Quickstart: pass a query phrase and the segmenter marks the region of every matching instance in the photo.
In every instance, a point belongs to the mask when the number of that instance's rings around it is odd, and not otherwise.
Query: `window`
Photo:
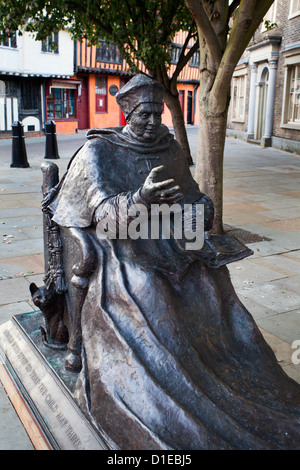
[[[291,18],[295,16],[300,15],[300,0],[291,0],[290,5],[290,9],[289,18]]]
[[[1,80],[0,81],[0,96],[4,96],[6,93],[6,89],[5,82]]]
[[[288,66],[287,74],[286,95],[285,117],[284,119],[285,123],[297,124],[300,125],[300,64]]]
[[[244,122],[245,104],[245,94],[246,76],[244,75],[233,78],[232,89],[232,120]]]
[[[25,81],[21,81],[20,85],[21,91],[21,108],[26,111],[31,110],[35,110],[39,108],[40,85],[32,80],[28,81],[23,80]]]
[[[112,44],[106,44],[104,40],[100,40],[99,45],[97,48],[96,53],[96,61],[98,62],[102,62],[120,64],[122,63],[122,59],[119,48],[118,47]]]
[[[58,49],[58,32],[54,32],[46,38],[46,39],[42,41],[42,51],[44,52],[53,53],[57,54],[59,52]]]
[[[275,0],[271,7],[270,7],[263,20],[262,27],[262,32],[267,31],[268,28],[265,26],[271,26],[273,23],[275,27],[276,18],[277,2],[277,0]]]
[[[51,92],[47,99],[47,119],[66,119],[75,118],[75,90],[73,89],[51,88]]]
[[[200,52],[198,49],[193,55],[191,59],[189,61],[189,66],[192,67],[199,67],[200,63]]]
[[[17,38],[16,33],[10,38],[8,38],[0,40],[0,46],[8,47],[13,48],[17,48]]]
[[[17,86],[15,82],[11,81],[1,81],[0,84],[0,93],[1,95],[12,96],[17,96]]]
[[[174,44],[173,43],[170,47],[169,51],[171,55],[171,64],[176,64],[178,63],[181,51],[181,46],[178,46]]]
[[[105,77],[96,77],[95,91],[96,99],[96,112],[107,112],[107,78]]]

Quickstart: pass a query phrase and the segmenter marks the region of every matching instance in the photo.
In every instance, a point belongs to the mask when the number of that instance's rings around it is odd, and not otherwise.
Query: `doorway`
[[[187,124],[193,124],[193,93],[192,91],[188,91],[187,111]]]
[[[89,127],[89,115],[88,92],[88,77],[80,76],[81,77],[77,77],[81,80],[81,84],[78,91],[77,106],[78,128],[79,129],[88,129]]]
[[[259,140],[263,137],[265,127],[266,109],[267,95],[268,89],[269,71],[267,67],[265,67],[262,72],[261,77],[258,88],[258,101],[256,121],[256,127],[254,139]]]

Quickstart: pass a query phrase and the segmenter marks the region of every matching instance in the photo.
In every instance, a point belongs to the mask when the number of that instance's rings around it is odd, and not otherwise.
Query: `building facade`
[[[115,99],[115,95],[134,74],[130,70],[128,65],[122,57],[118,48],[112,44],[108,45],[101,39],[98,46],[89,46],[87,41],[76,42],[75,63],[75,75],[71,78],[81,82],[77,95],[76,110],[78,121],[78,129],[101,128],[121,126],[125,124],[125,119]],[[178,84],[179,98],[186,124],[196,124],[198,117],[198,107],[196,103],[197,90],[199,86],[199,62],[199,54],[196,53],[180,74],[178,78]],[[176,35],[173,45],[172,64],[169,72],[172,73],[178,60],[178,54],[184,41],[186,33],[181,32]],[[164,106],[162,119],[164,124],[172,127],[172,118],[167,106]],[[142,72],[147,73],[145,66],[139,62],[139,68]]]
[[[267,30],[264,23],[259,27],[242,57],[235,70],[232,81],[231,101],[228,120],[228,133],[259,142],[264,146],[271,146],[300,153],[300,0],[275,0],[265,19],[274,27]]]
[[[43,131],[45,120],[48,119],[46,106],[51,95],[56,98],[52,101],[56,117],[63,122],[64,117],[72,112],[72,101],[69,94],[64,96],[64,89],[69,90],[70,85],[69,81],[74,72],[74,44],[67,31],[54,32],[46,41],[35,41],[31,34],[25,32],[21,37],[17,34],[12,38],[0,42],[0,136],[10,135],[13,121],[20,121],[24,126],[24,131],[32,134]],[[61,94],[60,101],[56,100],[59,93],[55,90],[60,90]]]
[[[43,131],[47,121],[55,121],[57,134],[71,134],[83,129],[115,127],[125,124],[125,119],[115,99],[115,95],[133,75],[117,47],[100,40],[98,46],[90,46],[86,40],[74,42],[66,31],[56,31],[44,41],[36,41],[28,32],[20,36],[16,34],[13,38],[0,42],[0,137],[10,137],[13,121],[21,121],[24,126],[24,132],[31,136]],[[198,107],[196,103],[197,92],[199,85],[199,51],[193,57],[178,77],[179,98],[186,124],[197,124],[198,114]],[[172,61],[170,73],[174,71],[186,33],[181,32],[176,35],[172,48]],[[164,105],[163,121],[167,126],[172,126],[171,112]],[[145,66],[140,62],[139,67],[141,71],[147,73]]]

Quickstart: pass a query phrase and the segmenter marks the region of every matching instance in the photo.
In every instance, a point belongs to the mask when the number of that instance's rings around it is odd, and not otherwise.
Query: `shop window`
[[[43,40],[42,41],[42,51],[44,52],[53,53],[57,54],[59,52],[58,47],[58,32],[54,32],[50,34],[52,35],[47,36],[47,38]]]
[[[233,78],[232,85],[232,120],[244,122],[245,114],[245,91],[246,79],[245,75],[241,75]]]
[[[103,112],[107,112],[107,77],[96,77],[95,91],[96,99],[96,112],[103,113]]]
[[[75,90],[73,89],[51,88],[51,94],[47,98],[47,119],[50,120],[66,119],[70,119],[75,118]]]
[[[290,11],[289,18],[300,15],[300,0],[291,0],[290,5]]]
[[[296,64],[288,67],[287,71],[286,94],[285,105],[284,109],[285,109],[284,123],[289,124],[295,125],[300,127],[300,64]]]

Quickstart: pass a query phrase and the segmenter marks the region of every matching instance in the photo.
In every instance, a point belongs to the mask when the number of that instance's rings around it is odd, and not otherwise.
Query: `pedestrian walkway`
[[[300,156],[270,148],[263,148],[229,137],[226,142],[224,172],[224,223],[266,237],[267,240],[249,244],[255,254],[251,258],[230,264],[230,272],[238,297],[250,311],[266,339],[273,349],[279,362],[287,373],[300,383],[300,364],[293,364],[292,354],[298,352],[291,346],[300,337]],[[30,168],[24,169],[10,168],[11,157],[8,142],[0,142],[0,256],[1,260],[0,275],[0,324],[4,323],[14,314],[30,312],[36,309],[30,298],[29,283],[43,284],[43,242],[41,204],[41,192],[42,176],[40,165],[44,161],[43,154],[44,137],[26,140]],[[0,449],[34,449],[0,383]],[[84,135],[58,137],[58,145],[61,159],[54,161],[59,165],[61,177],[73,153],[85,140]],[[188,131],[193,156],[196,156],[197,128],[191,126]]]

